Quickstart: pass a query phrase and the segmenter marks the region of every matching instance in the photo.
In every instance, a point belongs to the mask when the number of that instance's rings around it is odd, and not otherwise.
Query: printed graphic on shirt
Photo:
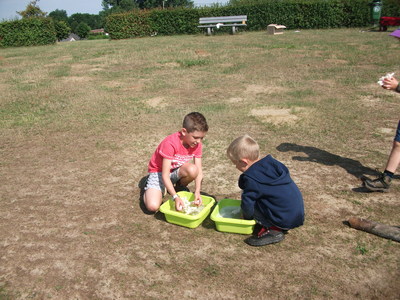
[[[181,132],[177,132],[165,138],[159,145],[153,155],[149,163],[148,170],[150,172],[162,172],[162,163],[164,158],[171,160],[171,171],[179,167],[195,158],[202,158],[202,144],[200,143],[194,148],[185,148],[182,144],[180,137]]]
[[[175,169],[181,166],[187,162],[188,162],[193,159],[194,155],[194,154],[187,155],[175,154],[173,158],[171,158],[172,162],[171,163],[171,170]]]

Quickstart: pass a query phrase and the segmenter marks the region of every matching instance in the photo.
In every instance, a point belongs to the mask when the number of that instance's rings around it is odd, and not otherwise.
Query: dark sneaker
[[[283,231],[264,227],[262,227],[260,231],[259,231],[257,235],[249,237],[250,238],[245,239],[245,241],[248,245],[255,246],[262,246],[270,244],[277,243],[283,240],[284,239],[284,235]]]
[[[190,189],[186,186],[176,186],[175,189],[176,192],[180,192],[182,191],[186,192],[190,192]]]
[[[383,192],[388,192],[391,184],[392,179],[389,176],[382,173],[377,178],[373,180],[369,179],[367,179],[364,181],[364,185],[368,190],[376,192],[376,191]]]
[[[184,191],[186,192],[190,192],[190,189],[186,186],[180,184],[180,180],[177,181],[174,187],[174,188],[176,192]]]

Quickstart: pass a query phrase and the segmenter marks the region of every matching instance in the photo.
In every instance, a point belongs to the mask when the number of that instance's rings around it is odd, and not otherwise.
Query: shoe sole
[[[280,242],[285,238],[283,233],[279,235],[278,235],[273,238],[265,239],[266,240],[260,239],[258,239],[254,237],[252,237],[245,239],[245,243],[251,246],[260,247],[258,246],[263,246]]]
[[[367,182],[364,182],[364,187],[368,189],[369,191],[376,192],[382,192],[386,193],[389,192],[389,188],[379,188],[373,187],[368,185]]]

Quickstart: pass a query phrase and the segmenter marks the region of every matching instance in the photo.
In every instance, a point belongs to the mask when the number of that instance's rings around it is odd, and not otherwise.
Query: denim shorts
[[[162,173],[160,172],[156,172],[152,173],[149,173],[145,188],[145,190],[152,188],[160,190],[162,193],[165,189],[165,186],[162,179]],[[170,178],[173,184],[180,180],[179,175],[179,168],[175,168],[170,174]]]
[[[400,119],[399,121],[396,133],[394,140],[395,141],[400,142]]]

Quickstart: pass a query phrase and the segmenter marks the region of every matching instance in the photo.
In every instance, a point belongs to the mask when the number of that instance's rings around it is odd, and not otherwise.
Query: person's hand
[[[195,193],[195,196],[194,203],[196,206],[200,206],[202,203],[202,199],[200,193]]]
[[[175,207],[176,211],[182,211],[184,207],[184,203],[182,199],[179,196],[175,198]]]
[[[386,89],[393,90],[395,90],[397,87],[399,83],[394,77],[389,77],[391,78],[386,78],[383,80],[383,84],[382,87]]]

